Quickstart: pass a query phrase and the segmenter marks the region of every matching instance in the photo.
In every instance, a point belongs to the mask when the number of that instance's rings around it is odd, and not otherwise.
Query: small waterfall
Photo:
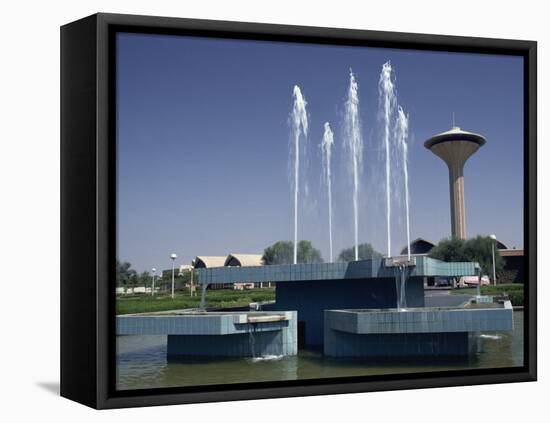
[[[256,327],[257,327],[255,323],[249,323],[249,333],[248,331],[249,339],[249,345],[251,357],[250,361],[253,363],[267,362],[278,361],[285,357],[281,354],[277,355],[271,354],[256,354],[256,337],[255,335],[256,331]],[[262,343],[260,339],[260,350],[262,350]]]
[[[406,299],[406,284],[408,277],[408,271],[406,266],[401,265],[395,268],[396,293],[397,300],[396,302],[396,306],[399,311],[405,311],[407,306]]]
[[[358,228],[359,224],[358,211],[360,184],[360,176],[362,169],[362,164],[363,142],[361,132],[359,113],[359,108],[358,85],[356,81],[352,70],[350,68],[350,74],[348,94],[347,100],[345,104],[345,117],[344,121],[345,125],[345,145],[349,154],[351,165],[353,193],[353,213],[354,235],[354,244],[355,260],[359,260],[358,247]]]
[[[478,336],[483,339],[498,340],[502,339],[502,336],[500,335],[486,334],[482,334]]]
[[[392,80],[392,68],[389,61],[383,64],[379,80],[379,117],[383,123],[383,148],[385,152],[385,178],[386,200],[387,246],[387,257],[391,257],[391,171],[390,122],[394,111],[396,100],[395,95],[394,84]]]
[[[294,105],[290,116],[291,126],[291,135],[293,144],[291,147],[291,155],[293,159],[293,167],[294,211],[294,242],[293,261],[295,265],[297,262],[298,228],[298,209],[299,189],[300,161],[301,139],[306,139],[308,132],[308,121],[306,107],[307,103],[301,92],[299,86],[295,85],[293,91]]]
[[[405,210],[406,217],[407,257],[409,261],[411,257],[410,246],[410,228],[409,205],[409,194],[408,171],[408,126],[409,124],[408,117],[403,110],[401,106],[398,106],[396,125],[396,138],[402,157],[402,166],[404,182]]]
[[[323,177],[326,183],[328,203],[328,223],[329,245],[329,262],[333,262],[333,249],[332,226],[332,192],[331,169],[331,153],[334,142],[333,135],[329,122],[324,123],[324,133],[321,145],[323,170]]]
[[[254,324],[250,324],[251,326],[251,330],[249,330],[249,344],[251,355],[253,359],[256,359],[256,355],[255,350],[256,350],[255,345],[255,334],[256,328]]]

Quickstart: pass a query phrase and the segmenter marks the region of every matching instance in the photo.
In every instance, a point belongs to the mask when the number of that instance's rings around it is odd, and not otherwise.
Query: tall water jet
[[[385,180],[386,196],[387,246],[387,256],[391,257],[391,166],[390,128],[390,124],[396,103],[394,84],[392,80],[392,68],[389,61],[383,64],[379,80],[379,116],[383,122],[383,143],[385,154]]]
[[[360,176],[362,169],[362,159],[363,143],[360,124],[359,111],[358,85],[356,81],[352,70],[350,68],[350,75],[348,95],[345,105],[345,145],[347,149],[351,163],[351,167],[353,188],[353,210],[354,232],[354,246],[355,260],[359,260],[358,247],[358,228],[359,224],[358,209],[360,182]]]
[[[406,115],[401,106],[398,106],[395,131],[397,143],[400,148],[401,156],[401,161],[403,173],[403,179],[405,202],[406,225],[407,247],[407,257],[410,262],[410,255],[411,257],[410,246],[410,229],[409,206],[409,196],[408,173],[408,134],[409,122],[408,115]]]
[[[306,108],[307,103],[300,90],[299,86],[295,85],[293,91],[293,96],[294,102],[292,111],[290,116],[291,124],[291,133],[293,145],[291,147],[291,155],[293,149],[293,167],[294,201],[294,240],[293,263],[297,264],[298,226],[298,208],[299,190],[300,160],[300,139],[306,139],[308,132],[308,121]]]
[[[324,133],[321,145],[323,169],[323,176],[326,182],[328,205],[328,221],[329,243],[329,262],[333,262],[333,250],[332,227],[332,193],[331,170],[331,155],[334,142],[333,134],[328,121],[324,125]]]

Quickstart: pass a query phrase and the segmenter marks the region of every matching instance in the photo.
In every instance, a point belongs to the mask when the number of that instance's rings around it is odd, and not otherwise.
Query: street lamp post
[[[152,297],[154,295],[155,285],[156,268],[152,268],[152,286],[151,293]]]
[[[195,294],[195,290],[193,278],[194,269],[193,265],[191,265],[190,274],[190,295],[192,298]]]
[[[174,288],[175,286],[174,281],[175,263],[177,256],[174,252],[170,256],[171,261],[172,259],[172,280],[171,293],[171,297],[174,298]]]
[[[496,285],[496,274],[495,255],[495,250],[496,236],[493,234],[491,234],[490,237],[492,241],[492,256],[493,276],[493,284]]]

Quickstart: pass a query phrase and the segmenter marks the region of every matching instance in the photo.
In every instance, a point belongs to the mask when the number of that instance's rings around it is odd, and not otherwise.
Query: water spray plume
[[[383,64],[379,80],[379,115],[383,123],[383,145],[385,153],[385,176],[386,198],[386,204],[387,212],[386,216],[387,230],[387,256],[391,257],[391,216],[392,212],[391,203],[391,164],[390,127],[390,123],[394,110],[396,101],[395,96],[394,84],[392,80],[392,69],[390,61]]]
[[[360,176],[362,172],[362,160],[363,144],[359,114],[359,108],[358,85],[352,70],[350,68],[348,94],[345,106],[345,145],[349,154],[351,166],[353,193],[353,213],[354,235],[354,252],[355,260],[359,260],[358,247],[358,231],[359,223],[358,210],[360,186]]]
[[[396,136],[398,147],[400,148],[402,169],[403,171],[403,179],[405,203],[406,226],[407,246],[407,256],[409,261],[411,256],[410,247],[410,228],[409,205],[409,186],[408,163],[408,134],[409,122],[408,115],[406,115],[401,106],[398,106],[396,126]]]
[[[332,226],[332,186],[331,163],[332,148],[334,143],[333,133],[328,122],[324,123],[324,133],[321,145],[323,169],[323,176],[326,183],[328,203],[328,222],[329,244],[329,261],[333,263],[333,249]]]
[[[293,262],[297,264],[298,225],[299,191],[300,183],[299,179],[300,173],[300,160],[301,140],[306,140],[308,133],[308,121],[306,108],[307,103],[298,85],[294,85],[293,94],[294,103],[290,118],[291,122],[292,144],[291,148],[293,149],[293,167],[294,201],[294,239]]]

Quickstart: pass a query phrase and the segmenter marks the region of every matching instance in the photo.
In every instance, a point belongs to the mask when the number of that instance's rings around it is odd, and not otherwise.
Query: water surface
[[[484,332],[479,335],[479,351],[466,359],[446,359],[428,358],[421,360],[415,358],[389,362],[382,362],[369,359],[357,359],[324,357],[320,351],[299,350],[299,355],[272,360],[256,361],[249,359],[198,359],[166,360],[166,336],[117,336],[117,390],[137,389],[256,382],[390,374],[400,374],[437,371],[510,367],[523,366],[523,311],[515,311],[514,316],[514,332]]]

